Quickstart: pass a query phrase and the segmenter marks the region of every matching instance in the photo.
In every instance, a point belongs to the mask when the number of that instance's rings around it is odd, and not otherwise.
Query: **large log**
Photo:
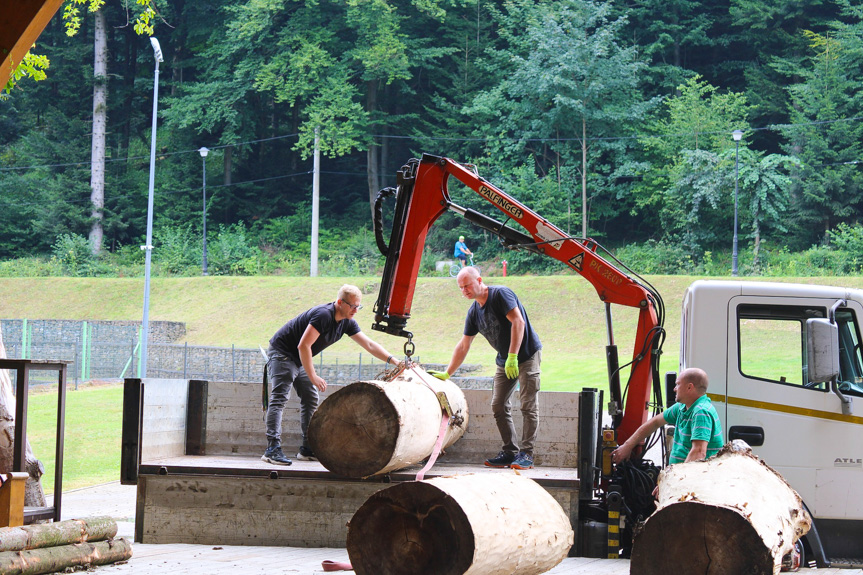
[[[329,470],[345,477],[362,478],[398,470],[421,461],[431,454],[438,437],[442,420],[442,410],[436,391],[443,391],[453,411],[443,441],[443,449],[453,444],[463,435],[468,423],[467,403],[463,391],[450,381],[440,381],[416,366],[404,371],[390,382],[376,380],[355,382],[335,392],[323,401],[311,420],[308,432],[309,443],[322,465]]]
[[[16,551],[103,540],[115,537],[118,529],[116,521],[109,517],[95,517],[91,518],[67,520],[58,522],[46,523],[15,527],[0,528],[0,552],[11,551]]]
[[[800,497],[782,477],[754,454],[745,442],[736,440],[728,444],[714,457],[704,461],[671,465],[659,475],[657,509],[635,536],[631,561],[631,572],[645,575],[679,573],[758,575],[779,574],[783,556],[792,551],[795,542],[811,528],[811,518],[804,508]]]
[[[347,548],[351,563],[357,575],[405,575],[421,573],[425,575],[533,575],[549,571],[566,557],[572,545],[574,535],[568,517],[554,498],[534,481],[515,472],[507,471],[436,478],[426,481],[402,483],[373,494],[354,515],[348,525]]]
[[[129,559],[132,555],[132,545],[126,540],[121,538],[91,543],[82,543],[22,551],[12,551],[0,552],[0,573],[7,575],[36,575],[61,571],[71,567],[105,565]]]

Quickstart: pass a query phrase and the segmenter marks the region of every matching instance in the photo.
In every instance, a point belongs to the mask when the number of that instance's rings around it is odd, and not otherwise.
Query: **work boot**
[[[533,462],[533,456],[523,451],[520,451],[511,464],[510,467],[516,469],[530,469],[534,467]]]
[[[261,459],[264,461],[272,464],[281,465],[291,465],[292,461],[284,455],[280,446],[273,447],[268,447]]]
[[[515,455],[511,453],[501,450],[498,455],[485,461],[485,465],[490,467],[501,468],[509,468],[511,464],[515,458]]]
[[[298,460],[307,461],[318,461],[318,460],[314,453],[310,448],[305,446],[301,446],[296,456]]]

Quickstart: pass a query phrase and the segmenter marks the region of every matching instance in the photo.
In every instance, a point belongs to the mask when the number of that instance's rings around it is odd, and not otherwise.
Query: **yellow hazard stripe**
[[[609,519],[615,519],[619,518],[620,512],[618,511],[614,511],[610,510],[609,509],[608,514]]]
[[[725,403],[758,409],[778,412],[837,421],[861,425],[863,425],[863,416],[847,415],[826,411],[775,403],[762,401],[758,401],[736,397],[730,397],[717,394],[708,394],[712,402]]]
[[[619,533],[619,526],[610,524],[608,526],[608,533]]]

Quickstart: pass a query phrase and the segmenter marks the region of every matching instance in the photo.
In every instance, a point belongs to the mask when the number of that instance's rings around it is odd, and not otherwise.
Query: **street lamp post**
[[[147,218],[146,245],[140,247],[145,251],[145,281],[141,343],[140,347],[141,359],[141,377],[147,377],[147,363],[149,331],[149,306],[151,257],[153,248],[152,243],[153,210],[154,202],[154,186],[157,116],[159,63],[163,61],[163,57],[158,40],[154,37],[149,37],[154,53],[155,63],[151,140],[151,146]]]
[[[206,158],[210,149],[202,147],[198,150],[202,158],[203,168],[203,239],[202,262],[202,276],[208,276],[207,265],[207,239],[206,216],[207,211],[206,188]]]
[[[739,141],[741,140],[743,133],[741,130],[733,130],[732,135],[735,142],[736,151],[735,154],[735,184],[734,207],[734,223],[733,240],[732,263],[732,276],[738,276],[738,196],[739,174]]]

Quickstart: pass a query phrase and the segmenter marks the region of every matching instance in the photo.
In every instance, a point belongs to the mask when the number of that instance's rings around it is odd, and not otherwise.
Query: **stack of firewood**
[[[83,567],[109,564],[129,559],[132,554],[131,543],[123,538],[114,539],[117,532],[117,523],[106,516],[16,527],[0,528],[0,573],[7,575],[32,575],[62,571],[71,567]]]

